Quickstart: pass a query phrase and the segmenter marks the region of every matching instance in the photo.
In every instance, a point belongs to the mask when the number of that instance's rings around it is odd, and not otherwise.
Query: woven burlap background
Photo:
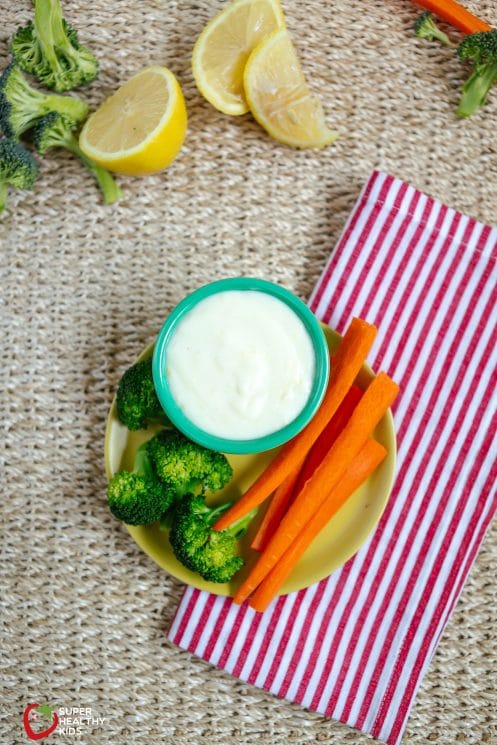
[[[221,0],[154,0],[81,3],[67,0],[66,13],[101,59],[101,75],[81,93],[95,106],[119,84],[147,64],[166,64],[183,85],[189,113],[188,138],[179,158],[165,174],[141,179],[119,179],[127,196],[115,206],[103,207],[91,178],[73,158],[57,152],[43,159],[40,179],[32,193],[12,194],[0,223],[2,300],[0,311],[2,354],[0,462],[3,522],[1,580],[2,677],[0,743],[27,743],[21,724],[23,708],[34,700],[60,706],[88,706],[106,721],[79,740],[90,745],[212,744],[368,743],[368,737],[242,683],[169,644],[164,635],[183,588],[142,553],[106,509],[103,443],[106,415],[120,374],[157,332],[168,311],[189,291],[209,280],[232,275],[255,275],[282,283],[306,299],[314,285],[366,178],[374,167],[382,168],[477,218],[495,225],[497,221],[497,88],[483,113],[466,122],[454,116],[459,87],[467,72],[450,51],[415,39],[410,29],[418,11],[406,0],[284,0],[285,11],[305,68],[323,100],[329,122],[340,132],[340,141],[323,152],[298,152],[272,141],[249,116],[230,118],[217,113],[196,91],[190,68],[192,46],[203,25],[222,5]],[[487,537],[416,701],[403,742],[411,744],[496,743],[497,593],[497,532],[494,528]],[[1,62],[6,62],[8,36],[31,15],[31,3],[0,1]],[[482,16],[497,23],[497,1],[473,1],[470,6]]]

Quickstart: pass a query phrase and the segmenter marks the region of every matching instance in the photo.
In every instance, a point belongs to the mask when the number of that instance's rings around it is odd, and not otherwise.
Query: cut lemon
[[[277,29],[285,26],[284,15],[278,0],[235,0],[209,22],[197,40],[193,51],[192,64],[194,79],[201,94],[216,108],[225,114],[240,115],[249,111],[244,92],[243,75],[245,64],[252,50],[267,36]]]
[[[271,136],[284,143],[298,148],[321,148],[332,142],[339,136],[326,126],[321,103],[309,90],[297,53],[286,29],[276,31],[264,40],[251,54],[246,64],[244,75],[244,84],[246,97],[253,115]]]
[[[185,139],[187,122],[187,116],[183,93],[173,73],[165,67],[153,66],[144,69],[125,83],[98,108],[87,120],[80,135],[80,146],[85,155],[109,170],[128,175],[145,175],[161,171],[175,159]]]

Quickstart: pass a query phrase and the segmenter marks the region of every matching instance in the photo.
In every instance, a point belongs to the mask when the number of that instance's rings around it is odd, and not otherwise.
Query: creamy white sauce
[[[172,396],[185,415],[202,430],[219,437],[241,440],[253,439],[276,431],[291,422],[305,406],[311,391],[315,367],[315,356],[311,339],[302,321],[283,301],[259,291],[233,291],[219,292],[202,300],[182,318],[173,334],[166,353],[166,371]]]

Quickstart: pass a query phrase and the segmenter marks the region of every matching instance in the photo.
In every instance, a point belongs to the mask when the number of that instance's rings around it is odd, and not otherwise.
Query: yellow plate
[[[396,455],[396,441],[392,415],[389,410],[379,424],[374,433],[375,438],[387,449],[388,455],[372,475],[352,496],[322,531],[305,553],[281,589],[281,595],[306,587],[328,576],[356,553],[379,521],[387,502],[393,479]],[[209,591],[216,594],[232,596],[259,555],[249,547],[264,512],[262,507],[241,542],[241,552],[246,561],[245,565],[230,583],[220,584],[205,581],[197,574],[190,571],[177,561],[171,550],[167,533],[159,528],[157,523],[151,526],[126,526],[137,545],[160,566],[178,579],[197,588]],[[107,478],[124,467],[131,469],[137,447],[156,432],[158,428],[131,433],[117,419],[115,399],[109,413],[105,438],[105,461]],[[267,466],[276,453],[277,449],[263,453],[248,455],[228,455],[229,460],[234,469],[234,477],[228,486],[216,496],[215,502],[237,499]],[[365,388],[375,373],[365,364],[358,377],[357,384]],[[324,327],[330,352],[336,349],[341,337],[328,327]],[[139,360],[151,355],[153,344],[142,352]]]

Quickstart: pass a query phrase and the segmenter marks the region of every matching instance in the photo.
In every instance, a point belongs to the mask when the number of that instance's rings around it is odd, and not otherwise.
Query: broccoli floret
[[[65,148],[81,160],[87,169],[95,178],[101,189],[105,204],[113,203],[122,196],[122,192],[112,175],[106,170],[87,157],[81,150],[73,131],[76,126],[73,121],[62,115],[55,112],[50,112],[38,120],[34,128],[33,140],[37,151],[43,156],[48,149],[55,147]]]
[[[236,554],[237,540],[245,531],[256,511],[250,513],[224,531],[214,531],[212,527],[218,517],[230,507],[230,503],[214,508],[209,508],[201,495],[188,494],[174,507],[169,539],[175,556],[187,568],[200,574],[206,581],[227,583],[244,564],[243,558]]]
[[[0,78],[0,124],[6,136],[17,140],[25,132],[34,126],[37,120],[52,111],[65,115],[74,125],[81,123],[88,116],[88,105],[83,101],[74,97],[54,94],[47,94],[30,86],[20,69],[13,62],[4,71]]]
[[[497,28],[493,30],[475,33],[468,36],[462,41],[458,48],[458,55],[461,60],[473,62],[473,72],[462,88],[462,94],[456,114],[461,117],[471,116],[481,106],[485,103],[489,90],[497,79]]]
[[[60,92],[72,89],[95,79],[98,74],[98,62],[90,50],[79,43],[77,32],[62,18],[62,9],[59,0],[35,0],[35,11],[34,24],[31,20],[27,25],[18,29],[11,42],[11,52],[15,60],[20,67],[33,75],[46,86]]]
[[[448,36],[437,25],[434,20],[433,15],[429,12],[424,12],[419,16],[414,25],[414,29],[416,36],[432,41],[437,40],[447,46],[454,46]]]
[[[38,165],[36,160],[28,150],[18,143],[8,139],[0,140],[0,213],[5,207],[9,185],[18,189],[25,190],[31,189],[38,175]]]
[[[149,440],[147,445],[149,454],[159,477],[164,481],[172,485],[180,496],[189,492],[193,492],[199,489],[203,492],[208,490],[215,491],[222,489],[232,476],[233,470],[225,455],[208,449],[190,440],[176,430],[163,430]]]
[[[125,523],[131,525],[148,525],[160,519],[170,507],[176,495],[174,491],[161,481],[158,477],[148,455],[146,442],[138,448],[135,458],[133,471],[118,471],[109,482],[107,492],[109,509],[114,516]]]
[[[120,420],[129,430],[146,429],[148,425],[156,423],[166,425],[170,422],[162,409],[154,387],[152,372],[152,359],[149,358],[141,362],[135,364],[126,370],[119,383],[116,399],[117,413]]]

